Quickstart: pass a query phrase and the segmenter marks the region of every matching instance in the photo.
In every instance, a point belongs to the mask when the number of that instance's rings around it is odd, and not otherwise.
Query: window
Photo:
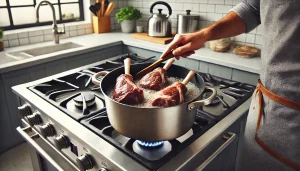
[[[37,26],[48,25],[52,24],[53,17],[51,9],[46,3],[42,5],[39,10],[39,23],[36,22],[35,6],[43,0],[0,0],[0,28],[4,28],[5,30],[9,30],[23,28],[32,27]],[[83,0],[47,0],[54,5],[56,15],[57,23],[64,23],[84,20],[83,11]]]

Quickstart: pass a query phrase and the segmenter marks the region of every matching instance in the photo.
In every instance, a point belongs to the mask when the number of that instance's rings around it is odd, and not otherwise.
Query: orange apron
[[[300,165],[285,157],[280,154],[263,142],[258,136],[258,132],[260,128],[262,118],[263,102],[263,94],[272,100],[285,106],[300,111],[300,104],[299,102],[295,102],[277,95],[266,89],[262,84],[260,80],[258,80],[258,84],[256,89],[257,91],[256,95],[258,95],[258,101],[259,105],[258,110],[258,117],[256,129],[255,138],[254,138],[256,143],[265,151],[270,155],[286,165],[296,170],[300,170]]]

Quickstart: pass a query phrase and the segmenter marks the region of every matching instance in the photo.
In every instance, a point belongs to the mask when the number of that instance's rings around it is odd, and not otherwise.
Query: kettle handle
[[[164,5],[168,8],[169,14],[169,16],[167,18],[171,16],[172,12],[171,6],[167,3],[162,1],[158,1],[154,3],[153,3],[150,8],[150,13],[153,14],[153,10],[154,6],[159,4]]]

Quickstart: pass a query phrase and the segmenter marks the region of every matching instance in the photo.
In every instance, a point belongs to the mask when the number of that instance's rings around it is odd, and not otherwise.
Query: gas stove
[[[192,164],[197,157],[200,163],[201,160],[205,161],[208,157],[201,159],[197,155],[201,155],[201,151],[205,152],[200,146],[204,148],[205,142],[209,143],[208,139],[202,140],[206,136],[214,134],[210,140],[217,140],[221,133],[230,125],[216,126],[234,112],[238,112],[237,118],[249,109],[249,99],[253,93],[255,86],[221,78],[205,73],[199,73],[204,79],[206,85],[214,87],[218,90],[218,94],[212,104],[198,108],[196,115],[196,119],[192,128],[184,135],[173,140],[161,142],[146,142],[133,139],[124,136],[118,133],[110,124],[106,112],[104,99],[99,87],[95,86],[91,81],[92,75],[100,71],[110,71],[123,65],[123,60],[128,57],[135,63],[154,62],[153,57],[145,58],[141,57],[136,54],[124,54],[110,59],[52,76],[23,85],[17,86],[13,88],[14,92],[26,102],[19,109],[23,117],[24,124],[33,131],[57,153],[65,159],[72,169],[83,170],[143,170],[161,170],[194,169],[198,167]],[[209,91],[202,93],[202,98],[206,98],[210,95]],[[54,160],[54,166],[60,162]]]

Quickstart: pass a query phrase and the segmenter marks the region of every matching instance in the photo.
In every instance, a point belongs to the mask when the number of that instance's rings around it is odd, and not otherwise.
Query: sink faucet
[[[54,6],[48,1],[44,0],[45,1],[42,1],[38,4],[37,4],[35,12],[36,10],[36,19],[38,23],[39,21],[39,10],[40,6],[44,3],[49,5],[51,8],[53,16],[53,35],[55,44],[59,44],[59,35],[64,34],[65,34],[65,25],[64,28],[62,31],[58,31],[57,22],[55,12]]]

